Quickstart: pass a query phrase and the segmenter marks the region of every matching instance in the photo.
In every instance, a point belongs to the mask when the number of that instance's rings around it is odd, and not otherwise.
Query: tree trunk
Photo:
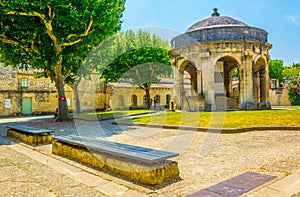
[[[81,105],[79,96],[78,89],[79,82],[76,81],[73,88],[75,103],[75,112],[78,113],[82,112],[81,109]]]
[[[147,84],[143,84],[144,89],[146,93],[147,103],[147,108],[150,109],[151,107],[151,101],[150,90],[150,86]]]
[[[63,74],[62,73],[62,57],[60,57],[56,64],[55,72],[56,76],[55,84],[57,89],[58,97],[58,115],[55,121],[60,122],[65,121],[69,121],[68,112],[67,100],[65,95],[65,91],[64,87],[65,87]]]

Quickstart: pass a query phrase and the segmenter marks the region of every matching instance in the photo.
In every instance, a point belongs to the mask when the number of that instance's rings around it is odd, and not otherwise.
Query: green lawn
[[[93,120],[94,119],[97,117],[98,120],[111,118],[123,116],[133,115],[137,114],[146,113],[150,112],[150,110],[122,110],[118,111],[107,111],[89,112],[81,113],[77,114],[73,114],[72,117],[76,118],[89,119]]]
[[[205,127],[212,127],[217,128],[221,127],[226,128],[241,128],[259,126],[300,126],[300,110],[287,109],[283,110],[273,110],[251,111],[244,111],[220,112],[171,112],[155,115],[131,118],[126,121],[133,121],[134,123],[153,124],[167,125],[182,126]]]

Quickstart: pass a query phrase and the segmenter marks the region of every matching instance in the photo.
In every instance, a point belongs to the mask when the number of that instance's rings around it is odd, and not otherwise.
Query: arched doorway
[[[218,60],[215,65],[214,81],[215,85],[215,94],[216,104],[217,110],[237,109],[239,105],[240,89],[240,78],[239,65],[237,60],[233,57],[229,56],[226,56],[219,59]]]
[[[185,67],[184,70],[184,81],[187,80],[189,80],[190,84],[189,82],[190,88],[189,86],[190,91],[189,92],[185,91],[186,96],[196,96],[198,94],[197,77],[197,70],[195,66],[190,62],[188,62]]]
[[[268,82],[266,72],[267,66],[266,62],[263,58],[259,58],[256,62],[254,66],[254,84],[253,82],[254,90],[254,100],[258,107],[260,107],[265,108],[267,104],[267,99],[268,97],[267,92]]]
[[[171,100],[171,96],[172,95],[168,94],[166,96],[166,107],[169,107],[170,105]]]
[[[131,106],[133,107],[137,107],[137,95],[132,95],[131,100]]]

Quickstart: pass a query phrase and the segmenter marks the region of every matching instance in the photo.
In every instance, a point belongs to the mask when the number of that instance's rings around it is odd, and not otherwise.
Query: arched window
[[[160,96],[158,95],[157,94],[154,98],[155,105],[156,104],[160,104]]]
[[[137,107],[137,96],[136,95],[132,95],[131,100],[131,106],[136,107]]]
[[[172,95],[168,94],[166,96],[166,105],[169,106],[171,101],[171,96]]]

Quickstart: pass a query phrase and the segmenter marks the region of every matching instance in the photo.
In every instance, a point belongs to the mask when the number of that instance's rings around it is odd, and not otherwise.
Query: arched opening
[[[189,61],[185,67],[184,72],[184,80],[188,80],[189,82],[190,87],[187,88],[191,90],[189,91],[185,91],[186,96],[196,96],[198,94],[197,77],[197,70],[195,66],[190,62]]]
[[[170,105],[171,100],[171,96],[172,95],[168,94],[166,96],[166,107],[169,107]]]
[[[198,111],[202,109],[204,104],[203,89],[202,72],[199,70],[197,68],[193,63],[189,61],[186,61],[181,64],[179,71],[181,75],[180,82],[180,92],[178,92],[180,95],[180,109],[187,111]]]
[[[133,107],[137,107],[137,95],[132,95],[131,100],[131,106]]]
[[[159,105],[160,103],[160,96],[159,95],[155,95],[154,100],[154,104]]]
[[[234,57],[228,56],[226,56],[221,58],[216,62],[215,67],[214,79],[215,87],[216,106],[218,110],[237,109],[239,104],[240,90],[240,80],[239,65],[237,61]]]
[[[268,83],[266,79],[266,64],[264,59],[263,58],[259,58],[255,64],[254,67],[254,84],[253,82],[254,90],[254,100],[257,105],[258,106],[264,104],[266,104],[267,100],[267,87]]]

